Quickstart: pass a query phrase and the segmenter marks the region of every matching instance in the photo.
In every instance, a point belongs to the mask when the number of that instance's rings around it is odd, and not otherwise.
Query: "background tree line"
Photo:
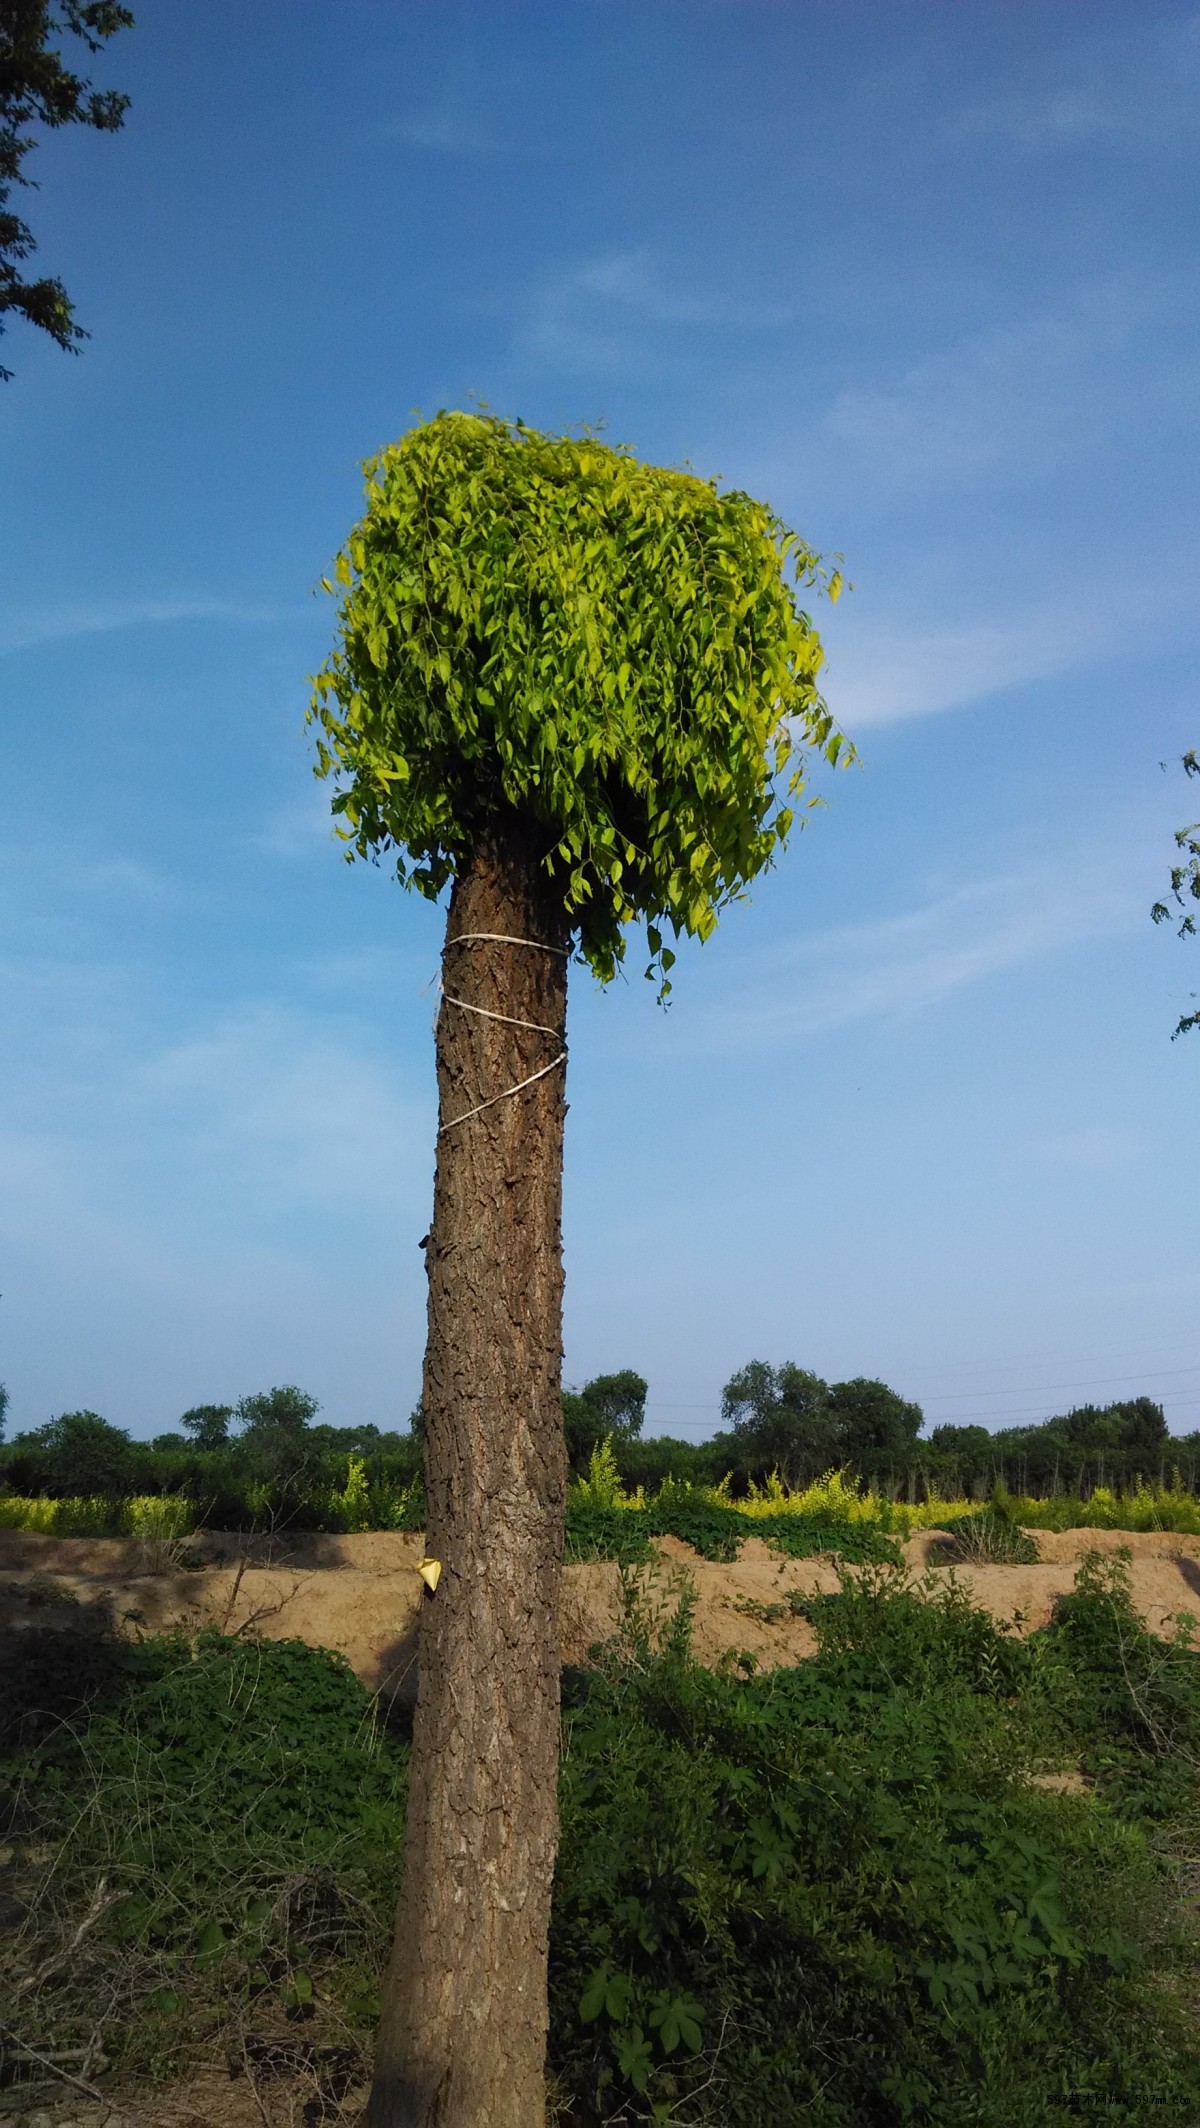
[[[624,1483],[653,1491],[666,1478],[710,1485],[728,1477],[735,1497],[776,1471],[796,1488],[839,1466],[895,1498],[980,1497],[1000,1483],[1016,1494],[1087,1496],[1098,1484],[1127,1490],[1142,1480],[1177,1480],[1194,1493],[1200,1474],[1200,1432],[1172,1437],[1160,1406],[1147,1397],[1075,1409],[1037,1424],[992,1432],[978,1424],[942,1424],[923,1434],[923,1412],[882,1382],[860,1378],[830,1385],[800,1366],[751,1361],[731,1378],[722,1395],[723,1428],[703,1444],[643,1433],[648,1384],[634,1369],[601,1375],[562,1396],[571,1471],[583,1473],[596,1446],[611,1437]],[[350,1457],[360,1458],[369,1484],[405,1488],[423,1475],[423,1420],[419,1405],[405,1430],[320,1424],[318,1400],[290,1384],[225,1404],[204,1404],[184,1412],[175,1429],[142,1443],[92,1411],[66,1413],[0,1447],[0,1488],[22,1495],[122,1497],[183,1492],[192,1497],[210,1526],[243,1527],[261,1516],[263,1498],[296,1528],[324,1521],[329,1493],[345,1485]]]

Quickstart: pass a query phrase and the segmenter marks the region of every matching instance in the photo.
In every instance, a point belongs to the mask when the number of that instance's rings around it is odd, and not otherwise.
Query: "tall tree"
[[[116,32],[133,24],[131,11],[112,0],[0,0],[0,335],[7,329],[2,318],[12,311],[48,333],[64,351],[76,352],[87,335],[75,321],[73,307],[60,278],[26,279],[21,268],[37,247],[29,225],[8,207],[13,186],[36,186],[21,166],[38,141],[31,128],[35,123],[52,129],[79,122],[107,132],[121,128],[130,98],[116,91],[96,91],[89,81],[72,72],[52,40],[73,34],[95,55]],[[12,372],[0,366],[0,379],[10,379]]]
[[[721,908],[770,862],[792,825],[803,747],[835,761],[843,744],[817,691],[821,646],[792,586],[818,578],[817,560],[765,505],[682,472],[652,468],[589,437],[550,437],[487,415],[444,414],[410,432],[367,466],[367,510],[338,559],[339,642],[313,687],[318,773],[339,779],[333,805],[351,856],[394,855],[399,878],[433,899],[450,887],[436,1042],[439,1113],[423,1395],[429,1550],[442,1569],[423,1616],[403,1882],[369,2110],[371,2128],[535,2128],[543,2120],[547,1937],[555,1850],[559,1698],[558,1608],[566,1480],[561,1394],[561,1205],[568,963],[574,951],[603,982],[617,971],[632,920],[646,919],[650,975],[666,993],[674,954],[663,933],[709,937]]]
[[[1170,873],[1170,890],[1176,906],[1184,912],[1179,924],[1179,937],[1195,935],[1197,928],[1195,914],[1186,907],[1189,900],[1200,902],[1200,820],[1176,831],[1175,842],[1181,854],[1181,862],[1173,866]],[[1200,776],[1200,752],[1190,749],[1181,759],[1187,776]],[[1200,1010],[1180,1017],[1173,1038],[1200,1025]],[[1169,920],[1174,913],[1166,902],[1157,901],[1150,911],[1156,924]]]
[[[836,1429],[836,1458],[865,1474],[874,1474],[884,1462],[904,1463],[910,1455],[925,1418],[921,1406],[906,1400],[880,1380],[856,1378],[829,1387],[828,1408]]]
[[[762,1467],[773,1467],[790,1483],[817,1476],[838,1463],[838,1426],[830,1407],[829,1386],[815,1374],[788,1362],[775,1369],[759,1359],[748,1363],[731,1378],[722,1392],[722,1416],[744,1444],[748,1457]]]
[[[592,1378],[579,1391],[565,1391],[562,1398],[566,1447],[571,1470],[585,1469],[592,1453],[608,1435],[620,1442],[635,1440],[643,1428],[648,1387],[646,1380],[631,1369]]]
[[[234,1415],[234,1407],[207,1404],[191,1408],[182,1415],[179,1423],[185,1434],[190,1436],[196,1448],[205,1452],[215,1452],[227,1444],[229,1437],[229,1424]]]

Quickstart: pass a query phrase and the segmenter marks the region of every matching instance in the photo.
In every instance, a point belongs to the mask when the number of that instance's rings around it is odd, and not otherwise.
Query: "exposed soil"
[[[409,1700],[415,1691],[417,1630],[421,1604],[431,1600],[416,1569],[424,1554],[421,1535],[405,1533],[297,1537],[283,1542],[206,1532],[186,1545],[187,1564],[147,1556],[135,1541],[50,1537],[0,1530],[0,1632],[30,1626],[93,1622],[129,1635],[213,1627],[276,1639],[295,1637],[340,1651],[370,1689]],[[1047,1625],[1086,1551],[1131,1550],[1133,1595],[1151,1630],[1166,1635],[1181,1611],[1200,1617],[1200,1537],[1081,1530],[1062,1533],[1032,1532],[1040,1553],[1037,1565],[946,1567],[944,1534],[924,1531],[903,1546],[909,1569],[941,1586],[951,1571],[977,1603],[1024,1634]],[[816,1649],[811,1625],[790,1609],[789,1597],[837,1589],[837,1563],[827,1555],[804,1561],[783,1560],[760,1538],[748,1537],[736,1564],[705,1562],[677,1538],[654,1540],[659,1565],[648,1581],[652,1604],[669,1607],[686,1576],[696,1589],[693,1649],[704,1662],[714,1663],[729,1650],[751,1653],[763,1668],[796,1662]],[[620,1577],[614,1564],[594,1563],[566,1569],[561,1634],[563,1661],[584,1662],[591,1646],[615,1630],[620,1608]]]

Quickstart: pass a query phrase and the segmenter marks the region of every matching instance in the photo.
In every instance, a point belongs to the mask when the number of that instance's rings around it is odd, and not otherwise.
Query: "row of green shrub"
[[[99,1495],[79,1497],[24,1496],[0,1493],[0,1527],[61,1536],[109,1536],[172,1541],[182,1539],[201,1525],[212,1528],[273,1531],[322,1529],[340,1533],[419,1529],[424,1519],[424,1491],[418,1478],[403,1486],[387,1479],[370,1482],[361,1459],[350,1456],[345,1485],[299,1499],[283,1488],[264,1482],[249,1484],[237,1498],[233,1517],[224,1517],[221,1497],[198,1501],[185,1493],[120,1497]]]
[[[1191,1495],[1141,1482],[1125,1498],[1098,1488],[1087,1502],[1015,1498],[997,1487],[990,1501],[944,1501],[934,1495],[914,1507],[857,1486],[846,1472],[830,1472],[810,1486],[789,1489],[774,1475],[735,1499],[728,1484],[707,1487],[669,1478],[651,1495],[624,1487],[613,1444],[607,1441],[593,1451],[587,1475],[572,1480],[568,1494],[566,1550],[569,1559],[645,1560],[653,1537],[675,1535],[708,1560],[734,1560],[747,1537],[756,1534],[784,1555],[798,1557],[835,1549],[849,1562],[895,1557],[895,1542],[924,1526],[966,1530],[975,1523],[977,1550],[990,1532],[990,1556],[1035,1556],[1000,1543],[999,1530],[1099,1528],[1200,1534],[1200,1505]],[[246,1487],[233,1522],[220,1520],[220,1501],[198,1502],[184,1493],[127,1498],[0,1495],[0,1527],[62,1536],[119,1536],[177,1542],[203,1523],[206,1527],[356,1533],[374,1530],[419,1530],[424,1521],[424,1490],[416,1477],[404,1485],[368,1477],[365,1459],[349,1456],[345,1483],[301,1500],[265,1482]]]
[[[561,1846],[553,1909],[550,2047],[556,2105],[575,2128],[656,2122],[746,2128],[803,2121],[812,2128],[1065,2128],[1090,2109],[1128,2127],[1200,2113],[1200,2064],[1188,2008],[1198,1942],[1180,1857],[1194,1852],[1195,1770],[1200,1749],[1200,1659],[1185,1636],[1154,1641],[1134,1613],[1122,1562],[1090,1560],[1051,1629],[1021,1642],[955,1591],[921,1591],[888,1565],[844,1571],[840,1594],[810,1603],[820,1652],[802,1667],[759,1676],[747,1656],[709,1673],[690,1657],[690,1593],[626,1568],[622,1631],[564,1680]],[[77,2061],[101,2046],[122,2074],[167,2077],[219,2047],[237,2063],[301,2067],[332,2098],[360,2073],[370,2047],[396,1886],[408,1743],[337,1657],[293,1643],[158,1639],[136,1646],[27,1630],[0,1647],[0,1836],[12,1851],[7,1886],[23,1918],[0,1949],[10,2079],[35,2055]],[[1038,1777],[1081,1766],[1092,1792],[1055,1794]],[[84,1914],[90,1917],[85,1954],[63,1958]]]

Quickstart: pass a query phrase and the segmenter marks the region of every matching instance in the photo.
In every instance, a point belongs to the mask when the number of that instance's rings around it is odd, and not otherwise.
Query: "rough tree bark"
[[[403,1883],[367,2118],[371,2128],[540,2128],[544,2120],[547,1954],[551,1881],[556,1854],[559,1729],[558,1616],[567,1472],[561,1414],[561,1199],[565,1064],[461,1123],[454,1120],[550,1063],[565,1046],[568,935],[562,909],[547,891],[532,845],[516,830],[481,843],[453,887],[436,1037],[440,1116],[433,1222],[427,1247],[429,1294],[424,1390],[428,1554],[443,1564],[437,1592],[424,1600]],[[468,933],[492,933],[530,945],[479,939],[456,945]]]

